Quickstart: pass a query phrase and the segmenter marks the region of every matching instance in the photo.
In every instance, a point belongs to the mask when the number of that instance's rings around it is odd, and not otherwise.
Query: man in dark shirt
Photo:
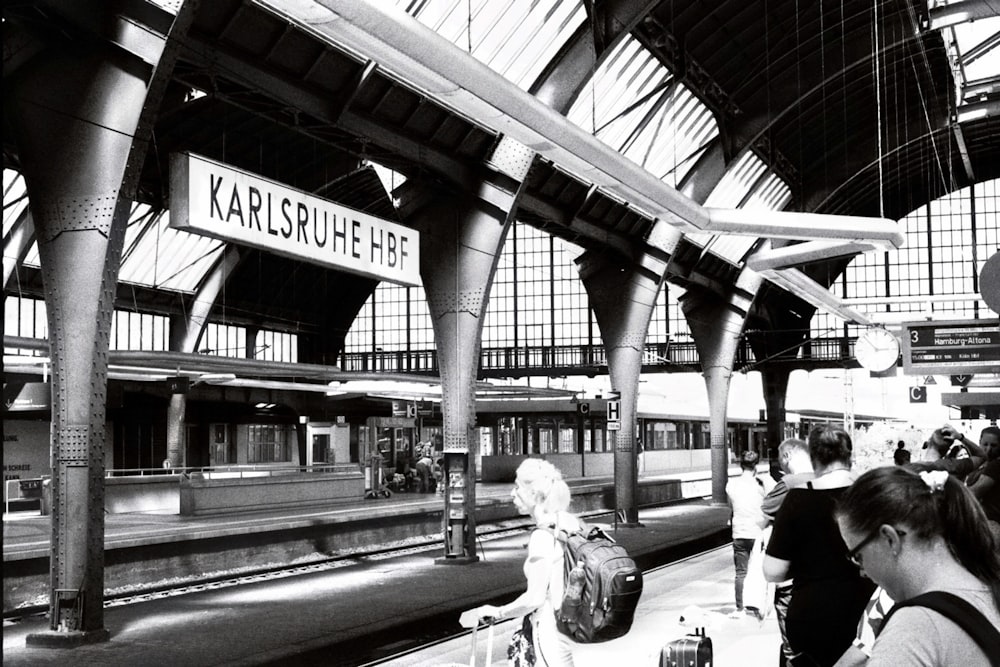
[[[814,476],[807,442],[797,438],[788,438],[779,445],[778,452],[779,465],[783,475],[769,493],[764,498],[761,509],[771,523],[774,519],[781,505],[790,488],[805,483]],[[795,656],[787,640],[785,625],[785,620],[792,592],[792,580],[775,583],[774,607],[782,642],[779,654],[779,667],[785,667]]]

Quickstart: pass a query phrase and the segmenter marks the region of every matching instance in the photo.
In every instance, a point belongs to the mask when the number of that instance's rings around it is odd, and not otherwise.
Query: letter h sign
[[[615,421],[615,422],[620,420],[620,400],[609,400],[607,403],[607,420],[610,422]]]

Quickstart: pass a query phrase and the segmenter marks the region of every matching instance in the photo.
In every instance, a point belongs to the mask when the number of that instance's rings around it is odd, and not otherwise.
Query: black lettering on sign
[[[370,260],[372,264],[383,264],[382,241],[382,231],[371,228],[371,256]],[[378,251],[378,258],[376,261],[376,248]],[[378,234],[378,240],[376,240],[376,231]]]
[[[280,231],[281,235],[286,239],[290,237],[293,229],[292,220],[287,208],[291,205],[291,201],[287,198],[283,198],[281,204],[282,214],[287,224]]]
[[[260,191],[253,186],[249,186],[249,214],[248,212],[250,226],[256,225],[257,230],[261,231],[261,225],[259,217],[259,212],[261,208],[262,202]]]
[[[245,222],[243,216],[242,205],[240,201],[237,187],[234,183],[231,194],[229,208],[225,222],[229,222],[234,213],[237,215],[241,226],[245,226]]]
[[[341,239],[341,252],[346,253],[347,251],[347,220],[342,216],[336,216],[335,214],[333,221],[334,236],[333,241],[332,250],[337,253],[337,240]]]
[[[308,244],[308,236],[306,228],[309,220],[309,211],[307,205],[301,202],[297,202],[297,217],[298,229],[295,242]]]
[[[325,246],[328,234],[328,211],[324,209],[322,213],[323,215],[323,220],[322,225],[319,224],[318,217],[316,214],[316,209],[314,208],[314,239],[318,248],[321,248]],[[323,231],[322,241],[319,236],[319,230],[321,227]]]
[[[358,247],[361,242],[361,239],[359,235],[359,231],[361,227],[361,223],[356,220],[352,220],[352,256],[357,259],[362,258]]]
[[[219,177],[217,181],[215,174],[210,174],[210,217],[215,217],[215,212],[218,211],[218,219],[222,221],[223,217],[218,198],[219,191],[221,187],[223,178]]]

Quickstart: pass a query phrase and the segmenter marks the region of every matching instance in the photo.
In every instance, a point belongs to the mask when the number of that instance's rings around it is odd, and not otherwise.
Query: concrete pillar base
[[[51,648],[72,648],[83,645],[110,641],[110,631],[104,628],[96,630],[86,631],[72,631],[64,632],[52,630],[27,634],[26,639],[26,645],[30,647]]]
[[[644,528],[645,526],[644,524],[638,521],[632,522],[621,522],[617,523],[617,528]]]
[[[457,556],[455,557],[444,557],[438,558],[434,561],[436,565],[464,565],[474,563],[479,561],[479,556]]]

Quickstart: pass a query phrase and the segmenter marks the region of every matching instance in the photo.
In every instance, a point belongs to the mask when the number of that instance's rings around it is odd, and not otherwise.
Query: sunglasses
[[[853,548],[847,552],[846,557],[849,561],[859,568],[863,567],[863,561],[860,552],[862,549],[878,537],[881,529],[877,529],[872,532],[863,540]],[[906,535],[906,531],[896,529],[896,533],[901,538]]]

